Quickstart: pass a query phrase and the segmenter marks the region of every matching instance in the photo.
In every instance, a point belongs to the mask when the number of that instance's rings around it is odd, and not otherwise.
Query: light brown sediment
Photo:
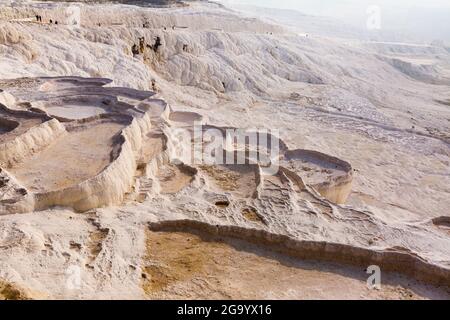
[[[174,221],[164,221],[148,224],[151,231],[183,232],[196,233],[202,232],[217,236],[247,241],[254,244],[302,259],[341,263],[366,268],[372,265],[378,265],[383,271],[400,273],[418,280],[437,285],[444,285],[450,288],[450,269],[426,261],[416,254],[403,248],[390,248],[375,250],[343,244],[320,241],[310,241],[294,239],[286,235],[275,234],[265,230],[248,228],[232,225],[213,225],[203,222],[192,220],[178,220]]]
[[[6,282],[5,282],[0,279],[0,300],[30,300],[31,298],[28,293],[27,293],[21,288],[16,285]]]

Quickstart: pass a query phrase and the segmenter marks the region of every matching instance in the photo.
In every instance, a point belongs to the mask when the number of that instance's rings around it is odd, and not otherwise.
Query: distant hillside
[[[173,4],[182,2],[183,1],[175,0],[45,0],[43,1],[64,2],[81,2],[92,3],[113,2],[121,3],[134,4],[141,4],[162,5],[171,5]]]

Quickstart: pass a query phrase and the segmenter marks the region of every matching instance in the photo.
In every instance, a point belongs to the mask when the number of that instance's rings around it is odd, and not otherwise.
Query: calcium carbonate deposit
[[[0,299],[179,299],[450,299],[450,48],[442,44],[387,42],[345,37],[318,22],[321,33],[307,33],[266,18],[256,18],[209,1],[175,2],[156,6],[119,3],[78,3],[7,0],[0,3]],[[381,272],[381,284],[374,290],[368,280],[375,265]]]

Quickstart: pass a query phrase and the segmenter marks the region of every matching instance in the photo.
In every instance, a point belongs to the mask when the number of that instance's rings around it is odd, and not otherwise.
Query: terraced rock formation
[[[240,198],[258,198],[257,190],[263,183],[260,166],[256,163],[251,164],[246,152],[247,165],[201,166],[189,169],[188,164],[174,165],[167,162],[183,147],[162,132],[178,127],[192,129],[194,122],[203,119],[199,114],[184,112],[173,112],[166,106],[166,111],[147,103],[153,93],[121,88],[103,87],[109,80],[62,77],[26,79],[33,86],[27,91],[5,83],[9,93],[18,103],[11,109],[1,104],[3,114],[1,139],[3,152],[1,156],[5,179],[3,190],[14,188],[11,181],[16,181],[21,187],[22,196],[6,198],[2,199],[5,209],[3,214],[46,209],[53,206],[67,206],[81,212],[104,206],[121,204],[126,194],[137,189],[134,177],[147,166],[150,159],[158,157],[167,158],[154,174],[160,183],[160,192],[164,194],[175,194],[200,176],[211,186]],[[290,170],[290,174],[296,183],[302,184],[300,176],[307,172],[305,178],[311,180],[311,186],[331,201],[343,203],[350,192],[352,179],[352,167],[345,162],[322,154],[300,150],[294,151],[286,150],[282,156],[287,165],[283,170]],[[25,201],[26,197],[31,206],[25,209],[15,204]],[[237,146],[242,149],[258,149],[259,145]],[[150,134],[157,135],[160,129],[160,138],[147,141]],[[168,141],[173,147],[163,154]],[[216,128],[222,134],[225,139],[225,128]],[[203,148],[207,148],[209,142],[203,142]],[[232,152],[223,148],[220,153]],[[276,141],[285,149],[285,143]],[[160,99],[159,104],[166,104]],[[146,178],[156,178],[151,175]]]
[[[40,210],[55,206],[68,206],[79,212],[102,206],[120,204],[126,194],[131,189],[136,168],[135,152],[140,151],[143,137],[147,134],[151,127],[149,116],[144,109],[139,109],[118,99],[122,96],[129,101],[133,99],[137,101],[150,97],[153,93],[138,92],[121,88],[101,89],[108,81],[102,79],[61,78],[47,79],[33,79],[34,89],[31,93],[11,91],[21,101],[25,96],[30,99],[25,106],[17,105],[21,110],[11,110],[2,105],[9,118],[20,124],[11,130],[2,134],[3,143],[1,157],[4,168],[5,182],[2,203],[4,207],[3,214]],[[7,190],[19,188],[11,181],[15,181],[22,186],[22,197],[7,197]],[[32,118],[48,120],[33,127],[30,123]],[[25,197],[30,198],[25,208],[15,204],[24,202]],[[97,103],[103,106],[104,113],[97,114]],[[52,113],[57,101],[60,106],[56,116]],[[10,122],[1,124],[5,130],[11,127]],[[44,106],[53,105],[48,111]]]
[[[29,297],[92,299],[193,298],[402,298],[449,298],[447,279],[450,266],[449,205],[448,83],[450,52],[440,45],[343,40],[323,20],[299,15],[298,23],[323,31],[318,33],[284,27],[273,22],[250,17],[209,1],[189,1],[189,5],[160,8],[106,2],[78,4],[82,20],[76,27],[69,18],[74,3],[4,0],[0,5],[0,261],[0,282],[15,288],[25,288]],[[367,289],[367,269],[372,262],[382,267],[382,290]],[[78,274],[81,281],[69,282]]]
[[[324,239],[296,240],[297,236],[276,232],[287,220],[279,215],[308,214],[310,223],[320,218],[330,226],[360,229],[362,223],[375,234],[383,229],[367,217],[365,222],[361,217],[365,214],[339,205],[344,204],[351,191],[354,171],[348,162],[318,152],[306,150],[290,150],[282,140],[272,134],[268,140],[234,139],[231,143],[212,145],[211,132],[225,141],[230,130],[237,129],[203,125],[205,118],[194,112],[176,112],[161,99],[154,99],[153,93],[106,86],[110,81],[104,79],[65,77],[51,78],[19,79],[3,83],[14,103],[8,107],[2,103],[1,110],[3,115],[1,139],[2,143],[1,193],[0,208],[3,215],[44,210],[54,207],[67,207],[81,213],[98,208],[129,203],[144,203],[168,199],[177,206],[187,194],[197,202],[194,212],[186,202],[183,211],[201,214],[192,216],[193,220],[177,220],[152,224],[150,229],[183,232],[191,229],[252,242],[265,248],[271,248],[301,259],[318,260],[363,266],[373,264],[381,265],[384,269],[405,274],[415,279],[442,285],[450,278],[449,268],[431,263],[404,248],[368,249],[363,246],[329,242]],[[202,155],[211,151],[227,160],[232,160],[231,164],[195,162],[195,158],[183,157],[183,152],[199,148]],[[16,84],[23,81],[34,85],[28,92]],[[102,251],[101,240],[89,250],[98,254]],[[224,219],[235,224],[211,223],[215,219]],[[199,127],[201,136],[200,145],[194,143]],[[278,169],[270,174],[266,168],[276,164]],[[445,225],[445,220],[434,220],[434,225]],[[250,137],[252,132],[240,131]]]

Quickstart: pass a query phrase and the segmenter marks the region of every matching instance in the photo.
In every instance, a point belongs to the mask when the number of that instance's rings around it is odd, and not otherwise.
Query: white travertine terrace
[[[10,128],[9,134],[14,133],[26,118],[38,118],[40,122],[0,145],[2,199],[0,205],[2,215],[45,210],[56,206],[67,207],[79,212],[83,212],[102,207],[122,205],[126,199],[140,202],[170,194],[175,197],[185,189],[195,191],[199,200],[213,201],[213,206],[223,207],[232,214],[254,210],[259,219],[256,223],[265,228],[253,230],[242,227],[224,226],[226,235],[255,242],[268,242],[268,246],[279,245],[290,255],[356,265],[381,264],[388,270],[404,273],[419,280],[438,283],[448,279],[449,269],[431,264],[405,249],[370,250],[354,246],[312,241],[306,242],[293,240],[288,236],[280,236],[270,233],[270,222],[264,213],[276,204],[289,205],[298,201],[307,201],[331,215],[336,210],[333,203],[344,204],[350,192],[353,179],[353,170],[350,164],[342,160],[318,152],[305,150],[289,150],[284,142],[280,140],[280,168],[275,175],[265,175],[258,164],[249,159],[248,165],[212,165],[172,164],[168,163],[182,146],[170,132],[177,127],[190,129],[194,122],[203,119],[200,115],[187,112],[181,113],[173,112],[164,100],[151,98],[153,93],[102,86],[109,81],[103,79],[59,78],[34,78],[34,85],[42,90],[32,98],[40,100],[56,101],[59,89],[65,94],[72,92],[68,108],[76,108],[77,92],[83,105],[96,107],[99,97],[108,97],[108,103],[103,105],[105,113],[82,119],[72,119],[59,115],[57,120],[43,110],[33,106],[33,100],[29,101],[28,110],[15,111],[1,104],[2,111],[11,119],[16,116],[18,125]],[[99,172],[94,172],[86,179],[60,189],[53,190],[51,186],[42,185],[38,188],[18,180],[10,171],[19,171],[27,159],[51,149],[59,139],[67,139],[72,132],[81,132],[109,122],[123,123],[123,127],[112,139],[110,162]],[[173,225],[178,232],[185,223],[185,229],[214,229],[223,227],[206,224],[202,220],[161,222],[162,226]],[[140,101],[134,106],[120,101],[120,95]],[[290,189],[290,200],[279,198],[278,193]],[[227,128],[206,126],[205,130],[213,128],[225,134]],[[150,181],[153,187],[145,190],[144,185]],[[171,172],[168,176],[161,176],[161,170]],[[92,93],[90,97],[85,96],[86,89]],[[255,148],[247,144],[242,150]],[[235,206],[241,202],[246,203],[244,207]],[[66,158],[67,163],[78,160]],[[149,139],[152,134],[161,138]],[[28,93],[22,92],[21,101]],[[342,207],[339,211],[351,211]],[[50,176],[57,172],[47,172]],[[34,173],[27,171],[26,176]]]
[[[156,114],[151,106],[136,108],[119,101],[118,97],[112,98],[114,94],[131,96],[135,95],[148,98],[153,94],[140,94],[135,91],[116,88],[107,88],[103,94],[101,85],[107,82],[101,79],[63,78],[65,77],[50,79],[37,79],[35,84],[41,91],[39,98],[41,104],[48,94],[49,104],[54,103],[58,95],[58,90],[62,90],[62,95],[72,90],[71,100],[66,107],[68,116],[77,108],[77,102],[89,108],[89,102],[95,108],[98,97],[108,97],[108,103],[103,105],[106,113],[82,119],[72,119],[64,117],[64,113],[53,118],[46,108],[37,113],[38,108],[33,108],[33,111],[14,111],[1,104],[4,111],[12,117],[16,116],[42,118],[42,122],[0,145],[0,163],[5,167],[20,167],[22,162],[37,153],[42,152],[57,139],[63,139],[68,133],[64,124],[77,123],[84,124],[78,130],[98,119],[108,120],[108,111],[111,115],[121,118],[117,114],[122,112],[122,116],[129,122],[122,130],[115,142],[115,151],[111,161],[102,171],[85,180],[58,190],[50,190],[44,186],[37,192],[27,191],[25,196],[34,198],[34,210],[43,210],[56,206],[68,207],[81,212],[101,207],[121,204],[126,194],[130,193],[135,182],[137,163],[147,136],[152,130],[152,115]],[[352,176],[353,171],[350,165],[344,161],[315,152],[298,150],[294,151],[285,150],[285,158],[290,161],[297,155],[306,153],[308,156],[299,170],[304,170],[309,163],[318,170],[311,186],[328,199],[337,203],[344,203],[351,190]],[[201,120],[201,116],[186,112],[171,112],[167,106],[169,114],[168,118],[174,127],[192,126],[194,122]],[[12,205],[9,200],[2,215],[30,211],[30,208]],[[94,91],[94,95],[84,96],[86,90],[85,85],[92,89],[98,88],[98,92]],[[163,125],[164,118],[156,119],[153,124]],[[168,136],[169,145],[180,146],[170,140],[177,138]],[[257,180],[261,184],[260,170],[256,170]],[[169,157],[178,151],[168,149]],[[65,98],[58,103],[64,106]],[[287,148],[281,140],[282,149]],[[77,159],[65,159],[72,162]],[[328,172],[336,172],[329,176]],[[160,104],[166,104],[161,99]]]
[[[167,235],[184,232],[252,243],[255,252],[279,251],[286,259],[310,259],[342,264],[344,272],[326,272],[313,275],[320,278],[326,273],[340,292],[349,291],[339,280],[351,278],[362,286],[355,298],[365,295],[366,269],[371,262],[396,273],[385,276],[425,297],[449,297],[437,287],[448,283],[450,263],[449,203],[449,172],[448,95],[450,51],[445,46],[365,41],[310,35],[247,16],[210,2],[194,2],[188,6],[158,9],[116,4],[81,5],[82,23],[78,29],[64,22],[68,4],[5,0],[0,7],[0,288],[5,279],[40,296],[51,298],[148,298],[142,287],[142,274],[148,266],[164,267],[164,262],[148,259],[146,252],[147,231]],[[249,157],[246,165],[209,165],[180,160],[179,151],[192,148],[173,133],[180,129],[191,139],[193,123],[223,133],[228,129],[276,129],[280,148],[278,173],[267,174],[268,155],[259,152],[260,162]],[[83,285],[80,290],[67,291],[65,274],[72,265],[82,268]],[[200,292],[209,297],[197,278],[184,292],[176,283],[166,294]],[[145,47],[138,55],[132,49],[143,36]],[[303,297],[297,292],[284,292],[280,297],[295,298]],[[45,21],[40,24],[29,18],[40,13]],[[239,155],[256,145],[239,145]],[[155,37],[160,37],[161,48],[154,51]],[[285,277],[300,278],[299,273],[285,273]],[[371,297],[384,297],[385,288]],[[250,255],[244,244],[238,252]],[[48,19],[59,20],[58,25],[48,23]],[[268,286],[277,290],[276,279]],[[426,287],[415,280],[434,284]]]

